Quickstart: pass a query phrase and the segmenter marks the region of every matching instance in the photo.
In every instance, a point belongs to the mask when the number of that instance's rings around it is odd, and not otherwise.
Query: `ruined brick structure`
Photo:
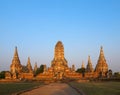
[[[108,66],[106,62],[105,55],[104,57],[103,47],[101,47],[100,53],[97,65],[96,64],[95,72],[100,73],[102,77],[103,76],[106,76],[106,74],[108,71]]]
[[[43,74],[40,74],[36,77],[38,78],[43,77],[44,78],[48,76],[50,76],[51,79],[57,79],[57,80],[70,77],[72,78],[75,77],[73,78],[80,77],[78,73],[75,73],[75,67],[76,66],[72,65],[72,68],[68,67],[68,63],[64,56],[64,47],[61,41],[58,41],[56,45],[55,44],[54,57],[51,63],[51,67],[45,70],[47,71],[43,72]]]
[[[21,65],[18,54],[17,47],[15,49],[14,55],[11,66],[10,67],[10,72],[7,72],[6,74],[6,78],[10,79],[10,76],[12,79],[16,79],[18,78],[23,79],[21,78],[26,79],[33,79],[33,78],[37,80],[49,80],[47,79],[53,80],[70,79],[76,79],[87,78],[85,79],[90,78],[96,78],[100,76],[100,75],[104,77],[105,77],[107,72],[108,72],[108,66],[105,59],[104,54],[102,46],[100,52],[100,53],[97,65],[96,66],[95,71],[94,68],[92,66],[92,62],[89,55],[88,59],[88,63],[85,69],[84,62],[82,62],[82,64],[81,68],[84,68],[85,70],[84,77],[82,73],[79,73],[75,72],[75,67],[74,63],[70,68],[68,65],[68,63],[66,59],[65,60],[64,51],[64,47],[61,41],[58,41],[56,45],[55,46],[54,53],[54,57],[52,61],[51,62],[51,66],[49,67],[48,68],[45,64],[44,67],[43,73],[38,74],[35,78],[34,76],[34,72],[38,71],[37,70],[37,63],[35,63],[34,69],[33,71],[31,64],[30,59],[28,56],[28,61],[26,66]]]
[[[11,79],[19,79],[23,78],[28,79],[32,79],[34,76],[31,64],[29,56],[28,59],[27,66],[25,66],[21,65],[21,64],[18,54],[17,47],[15,47],[15,50],[14,55],[12,60],[12,64],[10,66],[10,73],[8,72],[6,72],[6,79],[8,79],[9,77],[9,80],[11,75]]]

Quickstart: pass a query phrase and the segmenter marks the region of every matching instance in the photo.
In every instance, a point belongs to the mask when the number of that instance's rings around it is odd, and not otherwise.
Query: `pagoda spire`
[[[57,69],[59,64],[61,67],[62,65],[66,67],[68,67],[67,62],[67,61],[64,56],[64,46],[61,41],[58,41],[56,45],[55,44],[54,53],[54,58],[51,63],[51,66],[54,68],[55,67],[54,71],[55,70],[57,70],[56,67]],[[61,69],[61,68],[60,67],[60,69]],[[62,70],[63,70],[63,69],[62,68]]]
[[[54,56],[56,60],[59,59],[64,59],[64,47],[61,41],[58,41],[55,47],[55,51]]]
[[[30,58],[29,56],[28,59],[27,65],[31,65]]]
[[[12,64],[21,64],[20,61],[18,53],[17,47],[15,47],[14,56],[13,57]]]
[[[90,57],[89,55],[88,58],[88,64],[92,64]]]
[[[30,73],[31,71],[32,73],[32,68],[30,60],[30,57],[28,57],[27,67]]]
[[[85,68],[84,61],[82,61],[82,63],[81,68]]]
[[[16,45],[14,53],[14,57],[18,57],[18,54],[17,47]]]
[[[75,65],[73,63],[72,67],[72,71],[75,71]]]
[[[36,72],[38,68],[37,65],[37,61],[34,66],[34,72]]]
[[[101,46],[99,58],[99,60],[104,59],[102,60],[106,61],[104,55],[103,47]]]
[[[20,73],[22,70],[22,66],[20,62],[20,60],[18,54],[17,47],[15,47],[14,55],[12,60],[12,64],[10,65],[10,69],[11,73]]]
[[[103,47],[101,45],[100,53],[97,65],[96,66],[95,71],[103,74],[103,77],[108,70],[108,66],[104,55]]]
[[[88,63],[86,69],[87,72],[93,72],[92,62],[91,61],[90,56],[88,56]]]

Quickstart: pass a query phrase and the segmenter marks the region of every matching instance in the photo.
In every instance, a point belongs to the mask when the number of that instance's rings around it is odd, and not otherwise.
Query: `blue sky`
[[[54,47],[58,40],[63,42],[65,50],[65,56],[68,61],[68,65],[70,66],[75,63],[76,68],[81,67],[82,59],[86,65],[87,63],[88,55],[90,55],[94,67],[96,66],[99,54],[100,46],[103,46],[106,59],[110,69],[114,71],[119,71],[120,65],[120,38],[120,0],[0,0],[0,70],[8,70],[12,60],[15,46],[19,47],[18,48],[19,56],[22,64],[26,66],[27,60],[28,55],[31,59],[32,67],[36,61],[39,67],[40,64],[47,64],[49,67],[54,56]]]

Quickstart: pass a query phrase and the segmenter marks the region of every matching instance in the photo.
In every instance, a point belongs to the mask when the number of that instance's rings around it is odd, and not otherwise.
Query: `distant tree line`
[[[115,72],[114,75],[115,78],[120,78],[120,72]]]

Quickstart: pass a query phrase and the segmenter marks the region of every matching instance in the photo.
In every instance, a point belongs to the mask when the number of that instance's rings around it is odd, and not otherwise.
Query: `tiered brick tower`
[[[81,68],[85,68],[84,61],[82,61],[82,63]]]
[[[103,77],[104,75],[105,77],[105,75],[108,70],[108,66],[106,62],[106,60],[104,56],[103,47],[101,47],[100,53],[97,65],[96,64],[95,72],[101,73]]]
[[[92,62],[91,61],[90,56],[88,56],[88,63],[86,68],[86,72],[93,72],[94,71],[92,66]]]
[[[57,79],[62,79],[62,78],[65,74],[68,70],[69,72],[68,64],[67,66],[67,61],[64,56],[64,47],[61,41],[58,41],[55,47],[54,59],[52,60],[51,65],[52,71],[53,69],[54,77],[55,75]]]
[[[64,56],[64,49],[63,45],[61,41],[58,41],[58,42],[55,47],[55,51],[54,58],[51,64],[52,69],[53,67],[54,72],[58,73],[59,72],[64,72],[66,68],[68,68],[67,62]]]
[[[29,72],[33,72],[30,60],[29,56],[28,58],[27,67]]]
[[[21,73],[22,71],[22,66],[20,62],[18,54],[17,47],[15,47],[14,57],[13,58],[12,63],[10,67],[10,70],[12,74],[17,73]]]
[[[34,72],[36,72],[38,68],[37,65],[37,63],[35,63],[34,70]]]

